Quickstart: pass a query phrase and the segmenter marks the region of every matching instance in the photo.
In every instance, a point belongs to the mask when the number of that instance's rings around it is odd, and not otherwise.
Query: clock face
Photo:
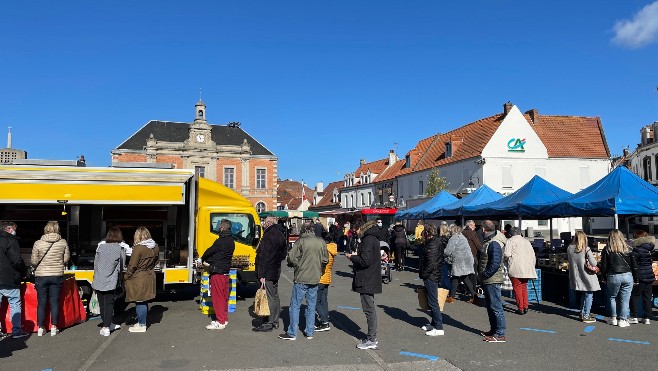
[[[203,142],[205,138],[203,134],[198,134],[196,137],[196,141],[199,142]]]

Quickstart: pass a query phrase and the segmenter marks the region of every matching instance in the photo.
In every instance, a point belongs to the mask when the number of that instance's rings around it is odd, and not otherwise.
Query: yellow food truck
[[[93,266],[96,249],[110,227],[119,227],[127,244],[132,245],[135,230],[141,226],[147,227],[160,247],[160,261],[157,270],[158,290],[174,290],[184,284],[198,283],[200,273],[194,261],[218,238],[220,220],[227,219],[233,223],[232,234],[236,244],[232,265],[238,269],[238,279],[243,282],[255,282],[255,254],[261,231],[260,221],[252,204],[238,193],[222,185],[195,175],[194,170],[158,168],[55,166],[18,165],[1,165],[0,170],[0,219],[17,222],[21,253],[28,262],[33,243],[42,236],[44,225],[51,220],[59,221],[62,237],[68,241],[71,257],[67,273],[75,275],[79,285],[86,293],[93,278]]]

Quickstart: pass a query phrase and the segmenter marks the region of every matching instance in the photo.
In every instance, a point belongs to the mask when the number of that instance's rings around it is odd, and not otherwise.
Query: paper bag
[[[254,301],[254,315],[262,317],[269,316],[270,314],[268,300],[266,290],[263,284],[260,289],[257,290]]]

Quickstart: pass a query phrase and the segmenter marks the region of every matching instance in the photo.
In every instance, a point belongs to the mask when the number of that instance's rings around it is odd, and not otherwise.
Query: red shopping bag
[[[78,287],[75,278],[68,278],[63,282],[60,294],[60,312],[57,327],[61,329],[86,321],[86,311],[83,303],[78,293]],[[31,332],[36,332],[38,328],[37,323],[37,294],[33,283],[23,283],[20,287],[22,306],[22,326],[24,331]],[[3,329],[8,333],[12,331],[12,326],[8,304],[4,299],[0,307],[0,317],[3,321]],[[45,329],[50,329],[51,322],[49,306],[47,306],[46,315],[44,322]]]

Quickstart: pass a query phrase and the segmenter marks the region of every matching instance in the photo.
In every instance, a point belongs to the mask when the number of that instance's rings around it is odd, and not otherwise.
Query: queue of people
[[[270,314],[253,332],[270,332],[278,328],[281,308],[278,290],[282,260],[295,270],[289,312],[289,326],[279,338],[285,340],[297,339],[301,303],[306,300],[304,337],[312,339],[315,332],[330,331],[328,294],[334,260],[347,235],[353,245],[344,252],[354,270],[352,290],[359,294],[367,325],[367,337],[356,346],[360,349],[376,349],[378,344],[375,296],[382,293],[380,244],[391,241],[397,244],[399,222],[389,232],[379,220],[362,223],[359,219],[342,230],[339,224],[317,236],[318,227],[312,222],[302,224],[300,237],[288,253],[284,229],[276,218],[269,217],[262,222],[265,229],[256,257],[256,275],[266,289]],[[429,223],[422,226],[422,247],[419,258],[419,276],[423,281],[430,310],[430,322],[421,327],[427,336],[444,336],[445,332],[438,295],[439,288],[450,290],[445,303],[454,303],[458,286],[463,283],[467,290],[468,303],[478,304],[477,284],[482,291],[490,329],[481,333],[485,342],[506,343],[506,319],[500,288],[508,275],[511,282],[517,307],[516,313],[521,316],[528,312],[528,281],[536,278],[534,249],[516,226],[497,231],[492,220],[484,220],[478,233],[473,220],[468,220],[463,227],[441,223],[438,227]],[[655,279],[652,267],[652,255],[655,249],[655,238],[642,231],[635,232],[630,245],[619,230],[612,230],[599,263],[587,244],[587,235],[578,230],[567,249],[570,288],[581,294],[580,320],[585,323],[595,322],[591,314],[594,293],[605,287],[610,313],[607,323],[624,328],[636,323],[650,324],[652,297],[651,287]],[[156,295],[155,267],[158,263],[159,249],[147,228],[137,227],[130,249],[126,248],[121,230],[112,226],[96,251],[92,286],[98,298],[102,323],[100,335],[107,336],[122,326],[113,322],[115,290],[125,285],[126,301],[135,303],[137,321],[129,332],[145,332],[147,328],[148,304]],[[43,236],[34,243],[30,262],[35,271],[38,302],[37,316],[38,336],[58,334],[59,298],[65,267],[70,258],[68,244],[60,234],[59,223],[52,221],[45,224]],[[231,220],[220,220],[219,237],[200,259],[210,275],[214,313],[207,330],[222,330],[228,325],[229,271],[235,246],[231,233]],[[16,237],[17,224],[3,221],[0,225],[0,296],[8,298],[14,338],[28,336],[21,328],[21,306],[18,286],[28,266],[21,260]],[[44,325],[48,303],[52,324],[48,330]],[[403,266],[402,253],[396,265]]]

